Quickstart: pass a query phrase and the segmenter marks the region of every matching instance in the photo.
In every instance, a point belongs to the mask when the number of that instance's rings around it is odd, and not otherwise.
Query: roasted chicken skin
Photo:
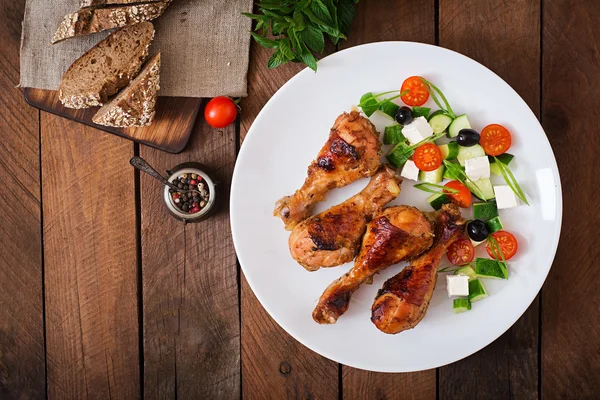
[[[347,310],[351,295],[357,290],[360,285],[382,269],[398,262],[415,257],[431,247],[433,240],[433,231],[432,224],[420,210],[410,206],[394,206],[385,209],[376,215],[368,225],[364,236],[359,254],[352,269],[341,277],[330,284],[320,298],[317,305],[312,314],[315,321],[321,324],[333,324]]]
[[[374,176],[380,166],[380,147],[379,134],[372,123],[355,110],[350,113],[344,113],[337,118],[330,132],[329,138],[320,151],[317,157],[308,168],[308,175],[302,187],[293,194],[282,198],[275,204],[274,215],[282,219],[287,230],[291,230],[300,222],[310,216],[313,205],[325,199],[326,192],[332,189],[343,187],[361,178]]]
[[[322,267],[333,267],[351,261],[355,256],[360,245],[360,241],[366,229],[367,224],[374,214],[399,195],[400,191],[401,178],[397,176],[392,168],[388,166],[381,168],[371,179],[368,185],[359,193],[340,204],[307,219],[296,225],[289,238],[289,246],[292,257],[309,271],[314,271]]]
[[[387,280],[378,292],[373,305],[371,320],[380,331],[390,334],[395,334],[415,327],[423,318],[427,310],[436,284],[438,264],[446,252],[447,247],[460,237],[463,231],[465,222],[457,206],[453,204],[447,204],[442,207],[436,222],[436,235],[433,247],[428,251],[413,261],[398,274]]]

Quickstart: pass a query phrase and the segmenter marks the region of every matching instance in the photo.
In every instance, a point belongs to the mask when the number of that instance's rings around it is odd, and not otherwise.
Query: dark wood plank
[[[180,97],[159,97],[157,102],[155,119],[149,127],[128,128],[122,129],[94,124],[91,119],[98,109],[97,107],[77,110],[63,107],[59,100],[57,91],[26,88],[24,92],[26,101],[34,107],[61,116],[116,135],[172,153],[178,153],[182,151],[188,142],[200,107],[203,99]]]
[[[597,262],[600,257],[600,248],[597,243],[597,228],[600,223],[600,205],[593,197],[600,185],[599,168],[595,165],[600,149],[600,142],[596,122],[600,116],[600,47],[600,25],[600,3],[596,1],[555,0],[544,2],[543,13],[543,125],[554,149],[561,175],[564,209],[562,231],[558,252],[542,293],[542,369],[541,392],[542,398],[580,399],[600,399],[600,293],[596,286],[600,278]]]
[[[357,15],[347,41],[340,44],[340,48],[344,48],[371,42],[401,40],[423,42],[433,44],[435,40],[435,31],[434,0],[410,0],[399,2],[365,1],[360,2],[357,8]],[[366,371],[343,366],[343,394],[346,399],[392,399],[396,398],[409,399],[436,399],[436,370],[431,370],[412,373],[396,374],[385,374]]]
[[[234,399],[240,397],[240,339],[237,264],[229,224],[228,200],[229,187],[236,154],[236,139],[235,124],[220,131],[210,127],[199,118],[188,151],[178,155],[171,155],[143,146],[139,153],[161,172],[182,162],[193,161],[201,162],[213,170],[221,188],[219,203],[221,207],[217,214],[202,222],[186,225],[170,216],[162,200],[163,187],[151,177],[141,174],[141,209],[144,351],[144,393],[146,399]]]
[[[508,82],[525,100],[535,113],[539,116],[540,58],[540,0],[496,0],[483,2],[476,0],[440,0],[439,41],[440,45],[460,52],[480,62],[491,69]],[[439,370],[439,393],[441,399],[468,398],[504,399],[511,398],[534,399],[538,397],[538,348],[539,302],[537,298],[525,313],[510,330],[489,346],[472,356]]]
[[[42,181],[44,228],[44,264],[45,270],[48,396],[55,399],[106,399],[113,398],[134,399],[140,396],[137,300],[137,280],[134,175],[128,162],[133,152],[133,145],[127,141],[83,125],[42,111],[41,120]]]
[[[338,397],[338,364],[322,357],[303,346],[284,331],[267,313],[255,297],[242,274],[241,293],[242,329],[242,377],[244,398],[255,399],[312,398],[321,399],[333,399]],[[241,131],[241,141],[245,137],[254,119],[271,96],[288,80],[304,67],[299,64],[287,64],[271,70],[267,69],[267,63],[272,50],[266,50],[252,42],[248,80],[249,84],[248,97],[242,100]],[[333,47],[329,46],[325,53],[333,52]]]
[[[43,398],[45,394],[45,363],[43,321],[41,230],[39,143],[39,112],[27,106],[23,99],[21,91],[14,88],[19,80],[19,49],[21,26],[25,0],[0,0],[0,13],[3,22],[0,26],[0,36],[2,40],[0,56],[0,111],[0,184],[3,188],[0,198],[0,303],[0,399]]]

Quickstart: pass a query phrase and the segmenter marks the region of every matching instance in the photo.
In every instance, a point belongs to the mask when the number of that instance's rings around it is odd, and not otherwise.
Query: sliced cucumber
[[[443,179],[454,180],[459,179],[456,177],[451,173],[449,169],[446,169],[444,172]],[[457,165],[457,167],[461,168],[463,171],[464,173],[464,167],[462,167]]]
[[[466,266],[460,268],[454,271],[454,275],[465,275],[469,277],[469,281],[470,281],[477,278],[477,276],[475,270],[470,265],[466,265]]]
[[[419,180],[423,182],[435,184],[437,184],[443,181],[443,174],[445,170],[445,167],[446,166],[442,165],[435,170],[426,172],[424,171],[420,171],[419,176]]]
[[[469,181],[466,182],[466,185],[469,189],[474,195],[482,200],[486,201],[491,200],[495,198],[493,187],[490,178],[484,178],[473,182]],[[478,193],[478,189],[482,193]],[[480,194],[483,197],[479,197]]]
[[[400,107],[396,104],[390,101],[385,101],[380,105],[379,110],[393,119],[395,119],[395,117],[396,113]]]
[[[428,119],[430,114],[431,108],[425,107],[413,106],[412,111],[413,118],[416,118],[422,116],[427,119],[427,117]]]
[[[437,146],[439,147],[442,154],[443,159],[449,160],[453,160],[457,158],[459,152],[459,148],[460,146],[455,142],[450,142],[450,143]]]
[[[508,279],[508,270],[506,264],[503,262],[495,260],[482,258],[477,258],[475,264],[475,272],[477,276],[481,278],[502,279]]]
[[[502,175],[499,167],[496,162],[494,158],[490,156],[489,158],[490,164],[490,172],[495,175],[500,176]],[[500,161],[506,165],[509,165],[514,158],[513,154],[505,153],[496,157],[499,161]]]
[[[498,215],[495,217],[486,222],[486,224],[490,233],[493,233],[503,229],[503,226]]]
[[[394,151],[386,156],[386,157],[390,164],[397,168],[402,167],[406,162],[413,154],[414,150],[411,150],[409,146],[405,143],[399,143]]]
[[[457,116],[448,127],[448,137],[451,138],[457,137],[461,129],[469,129],[472,127],[471,126],[468,119],[466,114],[462,114],[464,115]]]
[[[453,300],[453,309],[454,313],[461,313],[466,311],[471,310],[471,301],[467,298],[458,298]]]
[[[394,124],[396,125],[386,126],[384,130],[383,144],[388,145],[397,144],[406,141],[406,137],[402,134],[402,126],[398,124]]]
[[[498,216],[498,211],[497,206],[495,201],[489,201],[491,202],[479,203],[473,203],[474,218],[479,220],[486,221]]]
[[[464,166],[465,160],[470,159],[477,157],[481,157],[486,155],[484,149],[479,145],[477,144],[470,147],[459,146],[459,151],[457,157],[458,160],[461,165]]]
[[[438,194],[434,194],[427,198],[427,202],[430,204],[433,209],[437,210],[441,209],[442,205],[445,204],[450,203],[450,199],[444,194],[440,193]]]
[[[428,121],[431,126],[433,130],[434,134],[438,134],[444,132],[449,126],[453,121],[451,117],[444,112],[440,110],[438,110],[431,115]]]
[[[468,298],[471,303],[478,301],[488,296],[488,294],[480,279],[474,279],[469,282],[469,294]]]

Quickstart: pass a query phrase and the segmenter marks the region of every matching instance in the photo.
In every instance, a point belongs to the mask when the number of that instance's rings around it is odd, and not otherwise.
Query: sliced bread
[[[85,7],[91,7],[109,5],[121,4],[144,3],[159,2],[164,0],[81,0],[80,4],[82,8]]]
[[[117,6],[102,8],[85,8],[71,14],[66,15],[53,36],[52,44],[72,37],[90,34],[114,28],[117,28],[139,23],[145,21],[150,21],[155,19],[161,15],[169,5],[169,1],[156,2],[123,6]]]
[[[92,121],[96,124],[115,127],[123,127],[146,126],[151,124],[155,114],[155,109],[158,91],[160,87],[160,52],[150,58],[144,66],[137,77],[113,99],[99,109],[97,113],[93,116]]]
[[[59,89],[59,98],[65,107],[78,109],[102,105],[114,94],[129,83],[138,73],[148,54],[148,48],[153,39],[154,33],[154,28],[151,22],[144,22],[126,27],[113,33],[99,43],[74,62],[64,74]]]

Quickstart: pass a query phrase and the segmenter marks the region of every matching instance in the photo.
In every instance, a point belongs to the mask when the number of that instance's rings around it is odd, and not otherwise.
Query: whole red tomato
[[[223,96],[219,96],[210,100],[206,105],[204,115],[206,120],[209,125],[215,128],[223,128],[229,125],[235,121],[238,112],[237,107],[233,101],[229,97]]]

